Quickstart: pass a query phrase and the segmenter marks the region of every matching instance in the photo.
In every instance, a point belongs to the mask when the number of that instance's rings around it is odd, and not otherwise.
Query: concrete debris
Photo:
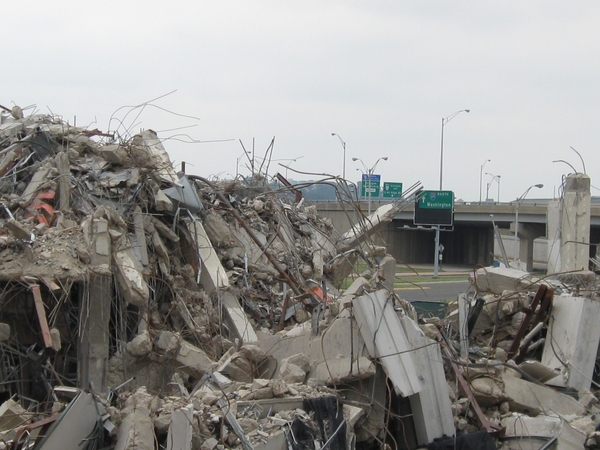
[[[0,448],[26,448],[26,439],[43,436],[32,448],[86,448],[244,450],[417,448],[451,441],[496,442],[504,448],[518,448],[532,429],[546,443],[555,440],[561,448],[600,448],[597,364],[599,337],[596,276],[586,273],[541,280],[527,273],[503,268],[481,268],[474,273],[472,289],[450,304],[445,318],[419,316],[413,306],[394,292],[396,262],[376,235],[381,224],[392,219],[404,200],[381,207],[368,218],[351,202],[359,221],[343,236],[289,185],[293,197],[272,190],[260,171],[247,179],[211,180],[174,170],[161,138],[150,129],[131,136],[79,128],[47,114],[26,115],[16,106],[3,112],[0,133],[0,370]]]
[[[533,417],[513,412],[510,416],[503,418],[501,422],[506,429],[502,448],[508,450],[530,448],[543,448],[545,444],[551,443],[552,439],[556,439],[555,447],[547,447],[568,450],[573,450],[585,448],[586,438],[586,434],[569,425],[565,420],[557,416],[540,415]]]

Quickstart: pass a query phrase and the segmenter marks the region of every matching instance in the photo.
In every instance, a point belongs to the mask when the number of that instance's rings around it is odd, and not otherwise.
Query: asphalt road
[[[437,302],[457,299],[459,293],[466,292],[470,285],[465,274],[465,281],[439,281],[418,283],[418,286],[414,286],[396,289],[395,292],[402,298],[409,301],[424,301]]]

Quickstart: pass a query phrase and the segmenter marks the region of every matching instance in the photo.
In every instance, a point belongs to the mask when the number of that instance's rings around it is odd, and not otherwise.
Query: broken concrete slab
[[[244,411],[248,409],[251,409],[256,412],[258,418],[264,418],[271,414],[273,415],[283,411],[289,411],[303,408],[304,397],[294,396],[290,397],[248,401],[240,401],[236,404],[239,411]]]
[[[33,414],[24,409],[21,405],[12,399],[9,399],[0,405],[0,437],[2,440],[7,441],[14,439],[15,434],[18,427],[28,422],[33,416]]]
[[[48,434],[41,439],[38,445],[40,449],[47,450],[61,450],[67,448],[83,448],[87,445],[87,441],[94,433],[94,431],[102,433],[101,424],[101,419],[96,401],[93,394],[81,391],[69,404],[52,426],[48,432]],[[100,422],[100,430],[97,429]]]
[[[416,437],[419,444],[423,445],[445,435],[450,437],[455,433],[451,405],[447,388],[443,361],[439,345],[434,341],[426,337],[415,321],[406,315],[401,313],[400,321],[413,347],[413,352],[415,359],[415,367],[424,384],[424,388],[416,394],[410,397],[410,403],[415,425]]]
[[[354,361],[349,358],[340,356],[338,358],[327,360],[318,364],[310,373],[306,384],[313,386],[332,385],[365,379],[375,375],[376,370],[375,365],[369,358],[361,357]]]
[[[364,222],[354,226],[343,235],[342,238],[343,242],[350,248],[357,246],[361,241],[365,239],[377,230],[381,224],[391,220],[398,209],[398,205],[391,203],[379,207],[369,216],[364,219]]]
[[[155,131],[148,129],[141,132],[133,137],[131,144],[130,151],[136,163],[143,167],[153,169],[161,181],[172,184],[176,184],[179,178],[176,173],[161,140]]]
[[[201,221],[196,220],[192,221],[186,221],[186,225],[192,236],[196,244],[196,249],[201,265],[200,281],[209,295],[222,288],[227,288],[229,285],[229,280],[226,273],[216,252]]]
[[[23,124],[20,122],[5,122],[0,124],[0,138],[6,138],[8,139],[16,137],[23,128]]]
[[[171,424],[169,428],[167,440],[167,450],[191,450],[192,446],[192,439],[193,409],[193,405],[190,404],[185,407],[174,411],[171,416]]]
[[[547,381],[548,385],[573,388],[577,391],[590,388],[593,376],[597,350],[600,342],[600,325],[596,318],[600,316],[600,302],[596,299],[560,295],[554,297],[546,341],[542,356],[541,363],[559,375]]]
[[[139,357],[145,356],[152,351],[152,341],[149,331],[144,331],[136,336],[133,340],[127,343],[127,350],[132,356]]]
[[[181,370],[199,379],[208,371],[212,369],[214,365],[214,361],[201,349],[183,340],[180,335],[167,331],[163,331],[155,342],[155,347],[162,353],[172,354]]]
[[[299,383],[303,383],[310,368],[310,359],[304,354],[296,354],[282,360],[281,363],[280,376],[283,381],[290,384]]]
[[[50,174],[54,169],[51,162],[48,162],[38,168],[31,180],[27,186],[21,197],[20,204],[25,207],[30,204],[34,196],[39,190],[48,185],[50,176]]]
[[[581,404],[571,397],[556,391],[548,387],[532,383],[508,374],[504,372],[502,379],[504,386],[504,392],[510,403],[511,411],[514,411],[530,415],[537,415],[542,413],[549,414],[558,414],[564,416],[577,416],[585,413],[585,409]]]
[[[386,290],[381,290],[374,292],[370,292],[356,298],[352,301],[353,313],[366,346],[371,357],[380,359],[388,377],[392,380],[396,394],[404,396],[410,396],[419,392],[425,387],[416,370],[416,363],[413,352],[414,348],[393,306],[393,296]]]
[[[132,247],[120,249],[113,253],[113,263],[115,267],[115,275],[120,287],[125,300],[129,303],[136,306],[144,306],[147,302],[150,296],[148,286],[144,278],[143,272],[143,268],[140,262],[136,257]]]
[[[118,429],[116,439],[115,450],[154,450],[154,432],[152,419],[147,415],[139,411],[135,411],[125,416]]]
[[[4,223],[4,227],[17,239],[23,240],[28,242],[33,240],[33,235],[31,231],[18,221],[13,218],[8,218]]]
[[[230,291],[221,291],[220,294],[224,316],[232,332],[232,337],[239,339],[241,344],[249,344],[258,342],[258,338],[253,327],[238,300]]]
[[[532,360],[528,360],[520,364],[519,367],[522,371],[531,377],[530,379],[543,383],[556,377],[557,373],[548,367],[544,365],[538,361]]]
[[[529,448],[536,449],[540,448],[552,438],[557,438],[556,448],[562,450],[579,450],[583,448],[586,440],[586,435],[572,427],[563,419],[557,416],[539,415],[536,417],[532,417],[522,414],[514,413],[510,416],[502,419],[501,423],[505,430],[504,448],[518,450]]]
[[[532,276],[527,272],[501,267],[487,267],[478,269],[475,273],[476,284],[479,291],[488,292],[499,295],[505,290],[514,291],[526,289],[535,289],[535,284],[539,282],[538,278]]]
[[[109,233],[108,219],[88,217],[82,223],[84,237],[91,251],[90,256],[90,262],[94,265],[99,266],[103,265],[109,268],[111,260],[111,241]]]

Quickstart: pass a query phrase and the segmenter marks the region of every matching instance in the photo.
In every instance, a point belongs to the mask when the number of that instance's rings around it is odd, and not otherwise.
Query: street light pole
[[[480,178],[479,200],[480,204],[482,200],[482,179],[483,169],[485,165],[487,162],[491,162],[491,159],[486,159],[480,167]]]
[[[499,174],[497,177],[497,202],[500,203],[500,185],[501,177]]]
[[[471,111],[468,109],[460,110],[445,118],[442,118],[441,131],[441,140],[440,163],[440,185],[439,189],[442,190],[443,170],[443,157],[444,135],[444,128],[446,124],[460,113],[463,112],[469,113]]]
[[[337,136],[343,148],[343,179],[347,178],[346,177],[346,142],[336,133],[331,133],[332,136]]]
[[[441,134],[440,157],[440,181],[439,186],[440,192],[443,188],[443,158],[444,136],[444,129],[445,125],[457,115],[462,112],[470,113],[470,109],[462,109],[445,118],[442,118],[441,123]],[[438,225],[435,227],[436,231],[435,240],[434,269],[434,273],[433,277],[436,278],[438,277],[439,267],[440,245],[440,226]]]
[[[491,173],[486,173],[486,175],[488,175],[492,176],[491,180],[487,183],[486,192],[486,200],[490,199],[489,198],[489,190],[494,181],[497,181],[498,185],[498,195],[497,200],[499,203],[500,187],[500,182],[501,176],[499,175],[495,175]]]
[[[520,266],[520,251],[517,250],[518,233],[519,223],[518,219],[519,209],[520,204],[524,199],[528,193],[533,187],[541,188],[545,185],[542,184],[536,184],[527,188],[527,189],[521,196],[517,198],[516,202],[515,219],[514,244],[514,249],[513,260],[518,269]]]
[[[367,177],[367,181],[366,179],[367,184],[365,188],[367,193],[368,205],[368,216],[372,215],[371,214],[371,197],[372,185],[371,187],[372,182],[371,178],[373,174],[378,163],[382,160],[387,161],[389,157],[382,157],[378,158],[374,165],[369,169],[361,158],[352,157],[352,161],[360,161],[360,162],[365,170],[365,172],[360,171],[364,174],[366,171]],[[361,169],[356,169],[359,170]],[[364,184],[364,179],[363,182]]]

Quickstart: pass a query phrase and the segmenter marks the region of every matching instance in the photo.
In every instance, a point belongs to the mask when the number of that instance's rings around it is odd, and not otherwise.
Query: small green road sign
[[[453,204],[454,198],[453,191],[422,191],[419,197],[419,208],[426,209],[453,209]]]
[[[402,188],[403,184],[402,183],[390,182],[384,182],[383,185],[383,197],[386,198],[394,198],[401,197],[402,193]]]

